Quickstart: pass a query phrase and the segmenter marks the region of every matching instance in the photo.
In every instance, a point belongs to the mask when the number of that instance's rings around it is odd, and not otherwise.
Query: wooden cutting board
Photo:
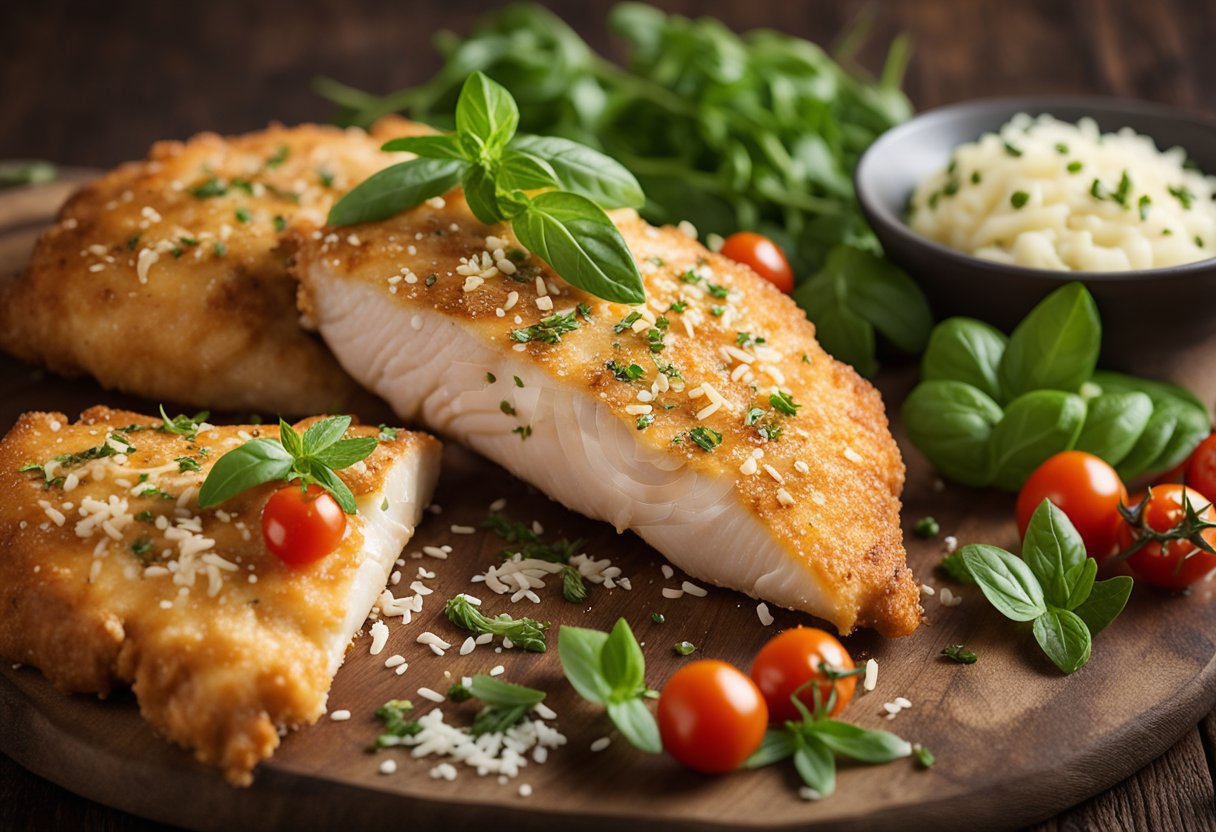
[[[662,578],[662,557],[636,538],[568,512],[495,466],[449,443],[436,502],[443,512],[427,517],[407,551],[447,543],[454,549],[448,561],[407,559],[405,584],[421,565],[437,574],[422,614],[409,626],[394,624],[386,652],[371,658],[366,636],[356,641],[334,683],[329,705],[354,714],[348,723],[328,720],[288,736],[249,789],[234,789],[183,751],[158,739],[140,718],[129,693],[107,700],[59,694],[33,669],[0,667],[0,749],[36,773],[96,801],[157,820],[198,829],[286,826],[302,830],[404,823],[412,828],[479,829],[726,829],[958,829],[1016,827],[1048,817],[1121,781],[1172,745],[1216,704],[1216,583],[1204,583],[1188,596],[1172,596],[1138,586],[1125,614],[1097,638],[1091,663],[1071,677],[1062,677],[1037,649],[1027,628],[1001,619],[976,590],[948,583],[932,569],[944,554],[943,542],[907,536],[910,563],[922,581],[961,593],[963,604],[951,609],[926,596],[926,623],[911,637],[891,641],[863,632],[844,640],[856,659],[878,659],[878,689],[853,701],[844,717],[866,727],[890,729],[933,750],[938,764],[923,772],[909,760],[878,767],[842,764],[837,794],[813,804],[797,798],[798,778],[787,765],[711,779],[690,773],[667,758],[645,756],[614,735],[604,715],[581,701],[562,677],[555,650],[540,655],[480,648],[468,656],[437,657],[413,640],[424,629],[461,641],[442,615],[443,602],[499,558],[500,543],[487,532],[454,536],[451,524],[479,525],[493,500],[506,497],[509,517],[542,523],[548,536],[584,537],[588,554],[611,558],[632,581],[633,591],[594,589],[586,605],[568,605],[549,587],[539,608],[480,591],[487,609],[606,629],[624,615],[644,642],[649,682],[656,687],[689,658],[677,657],[671,645],[685,639],[697,644],[696,657],[718,657],[747,668],[759,647],[780,628],[811,622],[804,616],[780,611],[772,628],[760,625],[752,599],[714,588],[706,598],[662,599],[661,589],[683,580]],[[371,755],[363,750],[377,732],[374,709],[390,698],[412,698],[421,685],[445,691],[452,677],[483,672],[501,662],[507,680],[545,689],[569,743],[504,787],[465,768],[454,783],[427,776],[436,759],[412,760],[402,748]],[[894,425],[909,466],[904,528],[929,513],[961,541],[1017,547],[1010,495],[935,486],[935,476]],[[0,429],[6,430],[24,409],[61,410],[72,415],[101,402],[153,413],[155,405],[102,390],[90,381],[60,379],[0,356]],[[0,270],[20,269],[33,238],[82,172],[72,172],[67,184],[0,194]],[[1181,357],[1146,356],[1143,370],[1188,383],[1210,401],[1216,396],[1216,344],[1206,344]],[[886,370],[878,380],[892,415],[915,379],[914,367]],[[960,666],[938,658],[943,646],[963,642],[981,656],[974,666]],[[882,704],[906,696],[914,705],[889,722]],[[411,664],[402,677],[383,667],[383,658],[397,652]],[[471,719],[474,705],[445,705],[450,723]],[[378,764],[388,755],[399,761],[395,775],[379,775]],[[614,736],[608,750],[591,752],[593,740]],[[522,782],[533,786],[530,798],[518,795]],[[667,616],[662,626],[650,620],[652,611]]]

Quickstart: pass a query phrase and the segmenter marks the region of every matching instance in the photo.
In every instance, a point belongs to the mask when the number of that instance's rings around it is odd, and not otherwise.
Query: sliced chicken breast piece
[[[299,238],[295,271],[302,283],[301,305],[348,373],[389,402],[400,416],[455,438],[577,511],[635,532],[683,570],[702,580],[824,618],[845,633],[864,625],[891,636],[910,633],[920,621],[919,590],[905,562],[899,514],[904,468],[877,390],[817,345],[813,327],[795,304],[748,269],[710,252],[674,228],[653,228],[628,211],[614,217],[643,272],[649,301],[638,308],[609,303],[571,287],[519,246],[505,226],[490,228],[475,221],[458,190],[383,223],[353,227],[318,239]]]
[[[303,328],[294,304],[295,285],[285,269],[290,253],[279,245],[284,231],[319,229],[332,203],[353,185],[383,167],[409,157],[378,150],[385,136],[427,129],[394,118],[385,122],[385,134],[311,125],[288,128],[279,125],[234,138],[202,133],[186,142],[157,142],[147,160],[125,164],[82,188],[65,203],[54,225],[40,236],[27,269],[21,275],[0,277],[0,349],[66,375],[90,374],[103,385],[154,400],[231,411],[301,414],[331,411],[348,412],[370,399],[341,369],[317,337]]]
[[[431,497],[438,476],[440,444],[429,436],[402,431],[381,443],[367,460],[339,473],[356,497],[358,513],[348,518],[347,531],[337,550],[308,567],[289,567],[268,551],[261,536],[260,514],[275,485],[258,486],[213,509],[200,509],[195,495],[215,460],[259,431],[259,427],[200,427],[195,438],[158,430],[164,421],[100,407],[86,411],[74,425],[61,413],[26,413],[0,445],[0,610],[0,657],[37,667],[61,690],[105,695],[117,684],[131,684],[144,717],[159,733],[193,751],[198,760],[221,768],[232,783],[249,784],[254,767],[279,745],[280,730],[314,722],[325,712],[328,689],[352,639],[363,625]],[[376,435],[376,429],[353,427],[351,435]]]

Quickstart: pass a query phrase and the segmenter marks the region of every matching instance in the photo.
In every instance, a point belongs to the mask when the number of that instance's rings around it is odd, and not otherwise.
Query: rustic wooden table
[[[87,5],[45,1],[7,9],[0,42],[0,158],[37,157],[74,165],[107,166],[141,154],[152,141],[207,130],[226,132],[254,129],[272,118],[288,123],[327,119],[328,107],[307,90],[312,75],[328,74],[359,87],[383,91],[423,80],[438,66],[428,38],[441,27],[465,32],[488,3],[434,0],[389,5],[371,0],[264,0],[257,4],[135,2]],[[939,0],[796,2],[777,0],[674,2],[658,3],[679,13],[716,15],[735,28],[774,27],[827,44],[867,6],[875,13],[872,45],[862,52],[862,62],[876,67],[884,45],[896,32],[909,31],[917,48],[905,85],[918,109],[989,95],[1084,92],[1139,97],[1210,112],[1216,111],[1216,2],[1197,0],[1021,0]],[[1171,750],[1124,783],[1041,825],[1038,829],[1215,829],[1216,714],[1212,714]],[[0,757],[0,829],[152,829],[149,823],[74,796]],[[548,3],[602,51],[615,48],[602,27],[609,0],[556,0]]]

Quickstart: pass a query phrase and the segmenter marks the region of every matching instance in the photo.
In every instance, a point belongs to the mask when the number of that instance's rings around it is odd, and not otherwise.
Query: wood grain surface
[[[325,119],[329,108],[306,90],[309,77],[322,72],[365,88],[385,90],[426,78],[438,64],[428,42],[433,31],[446,27],[464,31],[487,3],[423,0],[392,6],[368,0],[204,4],[187,9],[164,3],[78,4],[50,1],[6,9],[6,25],[0,28],[0,157],[43,157],[70,164],[107,165],[142,154],[151,141],[205,130],[252,130],[274,117],[288,122]],[[658,4],[686,14],[713,14],[735,27],[774,26],[827,44],[866,5],[876,10],[875,45],[862,54],[863,62],[876,67],[883,42],[897,31],[909,31],[918,46],[906,84],[913,101],[921,108],[984,95],[1048,92],[1093,92],[1134,96],[1210,111],[1216,110],[1216,57],[1209,48],[1216,33],[1216,3],[1161,0],[1154,2],[1026,0],[1022,2],[933,0],[816,2],[692,0]],[[1211,770],[1216,718],[1211,717],[1132,779],[1046,822],[1042,829],[1216,829]],[[84,828],[143,829],[153,825],[73,796],[0,757],[0,829]],[[549,2],[598,48],[614,48],[601,23],[609,2]],[[1193,355],[1172,357],[1173,371],[1203,381],[1212,378],[1210,354],[1197,347]],[[0,402],[7,402],[26,376],[10,366],[0,368]],[[995,769],[1003,764],[998,752],[981,748],[978,753]],[[1162,373],[1165,361],[1149,352],[1144,360]],[[70,403],[73,391],[65,387],[55,394]]]

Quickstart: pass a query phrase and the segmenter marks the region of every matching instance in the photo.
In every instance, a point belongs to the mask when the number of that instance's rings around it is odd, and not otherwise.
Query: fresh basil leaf
[[[991,482],[990,442],[994,427],[1001,422],[1004,414],[996,402],[975,387],[959,381],[926,381],[918,385],[906,399],[902,409],[903,420],[911,440],[937,470],[950,479],[966,485],[980,487]]]
[[[910,743],[890,732],[864,729],[852,724],[829,719],[820,719],[811,724],[808,729],[829,749],[839,755],[870,764],[883,763],[911,755],[912,748]]]
[[[494,172],[482,164],[474,163],[467,165],[461,179],[461,183],[468,206],[477,219],[488,225],[494,225],[505,219],[505,215],[499,202],[498,193]]]
[[[445,194],[457,185],[465,162],[421,158],[393,165],[372,175],[341,198],[331,209],[328,216],[328,224],[335,227],[382,220],[414,207],[431,198]]]
[[[236,448],[220,457],[210,471],[199,492],[199,505],[204,508],[220,504],[246,490],[268,482],[284,480],[292,469],[294,459],[281,443],[268,439],[255,439]]]
[[[1130,391],[1103,393],[1089,400],[1086,421],[1076,442],[1075,449],[1099,456],[1113,466],[1118,464],[1128,455],[1147,426],[1154,409],[1152,399],[1145,393]]]
[[[1087,663],[1091,655],[1092,643],[1091,634],[1084,621],[1075,614],[1066,610],[1050,608],[1034,620],[1033,631],[1036,640],[1053,663],[1065,674],[1071,674]]]
[[[1171,383],[1132,376],[1111,371],[1099,370],[1094,373],[1091,381],[1104,392],[1142,392],[1150,396],[1155,404],[1171,401],[1188,404],[1201,411],[1205,409],[1204,403],[1190,391],[1180,386]]]
[[[792,756],[795,750],[795,741],[792,732],[785,728],[769,728],[766,732],[760,745],[742,765],[743,769],[754,769],[764,767],[779,762]]]
[[[1066,577],[1066,583],[1072,588],[1064,606],[1065,609],[1075,611],[1090,595],[1094,585],[1098,567],[1096,560],[1087,557],[1083,563],[1073,568]]]
[[[1133,586],[1133,579],[1128,576],[1116,576],[1116,577],[1094,583],[1090,594],[1084,602],[1073,610],[1087,625],[1091,634],[1095,635],[1111,623],[1123,610],[1130,596]]]
[[[280,418],[279,425],[279,440],[284,448],[293,458],[302,456],[304,454],[302,438],[289,423]]]
[[[612,687],[605,678],[602,668],[601,655],[609,634],[595,630],[568,626],[561,626],[558,639],[558,654],[564,673],[581,697],[593,703],[605,704],[612,696]]]
[[[795,768],[805,784],[817,793],[822,799],[834,793],[836,782],[836,768],[833,752],[818,738],[813,734],[805,732],[796,732],[795,737],[795,749],[793,757]]]
[[[402,137],[388,141],[382,145],[381,150],[387,152],[411,152],[422,158],[459,160],[466,160],[466,156],[456,140],[450,135],[423,135]]]
[[[974,585],[976,583],[967,568],[960,551],[957,550],[942,559],[938,565],[941,570],[949,577],[957,582]]]
[[[1162,456],[1170,442],[1178,424],[1180,410],[1173,403],[1163,403],[1156,406],[1147,424],[1130,451],[1115,467],[1121,479],[1130,481],[1149,471],[1154,461]]]
[[[1169,470],[1184,462],[1195,448],[1212,432],[1211,418],[1205,408],[1197,408],[1182,400],[1170,405],[1176,410],[1177,418],[1174,429],[1165,447],[1147,467],[1147,472],[1156,472]]]
[[[322,464],[305,461],[306,473],[311,480],[330,493],[330,494],[346,514],[357,514],[357,507],[354,496],[344,481],[340,479],[334,471]]]
[[[645,302],[645,288],[636,264],[621,234],[601,208],[587,198],[574,194],[555,191],[541,194],[532,199],[524,212],[513,218],[512,227],[521,244],[552,267],[561,277],[574,286],[611,302],[637,304]]]
[[[520,150],[542,158],[549,164],[561,189],[587,197],[604,208],[630,207],[641,208],[646,200],[642,189],[635,177],[622,165],[610,157],[579,143],[557,137],[546,137],[522,134],[515,136],[508,149]]]
[[[1008,343],[1008,338],[995,328],[983,322],[969,318],[955,317],[938,324],[931,333],[921,364],[922,380],[960,381],[969,384],[999,403],[1004,400],[1000,384],[1000,364]]]
[[[314,458],[319,462],[336,471],[344,469],[356,464],[371,455],[379,444],[379,440],[375,437],[359,437],[357,438],[342,439],[320,452],[315,454]]]
[[[1075,391],[1093,375],[1101,345],[1101,324],[1095,301],[1082,283],[1074,282],[1054,291],[1034,308],[1014,330],[1002,359],[1000,370],[1002,388],[1011,397],[1046,389],[1066,391]]]
[[[926,348],[933,322],[928,302],[918,286],[903,270],[874,253],[851,246],[839,246],[830,253],[825,268],[837,270],[843,275],[848,306],[871,325],[899,351],[917,355]]]
[[[625,618],[619,618],[615,624],[602,648],[600,657],[601,669],[607,683],[612,688],[610,700],[621,701],[634,697],[645,688],[644,677],[645,661],[640,647]]]
[[[1017,491],[1034,470],[1050,457],[1073,446],[1083,426],[1086,415],[1086,402],[1078,395],[1044,388],[1023,394],[1009,404],[1001,420],[992,431],[991,442],[993,484],[1008,490]]]
[[[1084,542],[1065,513],[1045,498],[1033,513],[1026,530],[1021,556],[1038,579],[1047,603],[1065,608],[1087,559]]]
[[[1016,621],[1032,621],[1045,613],[1046,607],[1042,589],[1036,577],[1024,561],[1009,553],[996,547],[980,544],[971,544],[960,550],[968,570],[990,603],[1006,617]]]
[[[839,360],[851,365],[863,376],[873,376],[877,371],[875,328],[846,303],[842,276],[825,270],[816,275],[795,290],[792,297],[815,326],[815,336],[825,350]]]
[[[635,747],[648,753],[657,754],[662,753],[662,744],[656,720],[642,699],[635,697],[619,701],[610,701],[606,703],[607,713],[617,730]]]
[[[514,135],[519,122],[519,110],[515,100],[506,89],[479,71],[470,73],[463,86],[456,105],[455,118],[456,129],[459,134],[476,137],[491,157],[496,157]]]
[[[508,149],[503,155],[498,167],[497,180],[498,187],[505,191],[518,190],[529,191],[550,188],[559,185],[555,172],[547,160],[526,152]]]
[[[352,423],[352,418],[346,415],[330,417],[314,423],[307,428],[302,439],[302,455],[314,455],[326,449],[342,438]]]
[[[506,682],[491,676],[482,674],[474,676],[469,689],[473,696],[494,707],[535,706],[545,699],[546,694],[542,691]]]

